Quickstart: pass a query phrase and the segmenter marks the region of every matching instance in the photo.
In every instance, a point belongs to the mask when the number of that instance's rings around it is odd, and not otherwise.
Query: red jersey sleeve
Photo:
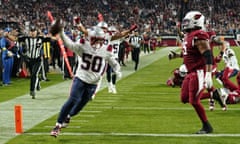
[[[203,31],[197,31],[194,36],[194,39],[197,40],[209,40],[209,36],[208,33],[207,33]]]
[[[210,39],[214,38],[216,35],[215,31],[210,31],[206,32],[208,33]]]

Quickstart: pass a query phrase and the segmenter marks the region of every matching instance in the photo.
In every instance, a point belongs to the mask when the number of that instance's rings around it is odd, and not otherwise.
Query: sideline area
[[[14,111],[14,105],[21,105],[23,112],[23,131],[26,131],[30,129],[41,122],[53,116],[58,113],[62,105],[66,100],[69,92],[69,88],[71,83],[71,80],[65,81],[55,85],[42,89],[36,95],[36,99],[32,100],[28,93],[11,100],[4,102],[0,103],[0,143],[2,144],[6,142],[12,138],[16,136],[15,130]],[[139,69],[143,68],[168,54],[170,50],[176,51],[179,47],[167,47],[165,48],[161,48],[154,53],[146,54],[141,56],[139,65]],[[122,79],[127,76],[135,72],[134,69],[134,63],[131,61],[127,63],[127,67],[122,68],[122,75],[123,75]],[[107,84],[106,80],[103,80],[100,90],[106,88]]]

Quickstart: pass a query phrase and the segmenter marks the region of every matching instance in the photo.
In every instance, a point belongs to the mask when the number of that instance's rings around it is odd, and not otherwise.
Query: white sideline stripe
[[[71,85],[71,81],[65,81],[58,84],[42,89],[36,92],[36,99],[32,100],[28,93],[11,100],[0,103],[0,124],[5,124],[0,126],[0,144],[5,143],[12,138],[16,137],[15,131],[14,110],[14,106],[18,104],[22,104],[23,116],[23,130],[26,131],[30,129],[36,125],[52,116],[56,115],[59,111],[64,102],[66,101],[69,94],[69,88]],[[141,58],[141,62],[139,66],[139,69],[143,68],[154,62],[159,59],[165,57],[171,49],[176,51],[179,47],[168,47],[166,48],[162,48],[154,53],[146,55]],[[122,67],[123,78],[135,72],[133,68],[133,63],[130,63],[128,68]],[[100,89],[101,90],[107,86],[106,80],[105,82],[104,80]],[[133,69],[128,69],[131,65]],[[6,114],[5,110],[10,110]],[[117,96],[122,96],[118,94]],[[113,97],[115,95],[110,95]],[[96,100],[97,98],[99,96],[96,96]],[[106,106],[108,105],[103,105]]]
[[[240,134],[208,134],[163,134],[145,133],[79,133],[73,132],[75,133],[67,132],[63,132],[59,134],[61,135],[65,135],[76,136],[131,136],[148,137],[239,137],[240,135]],[[48,135],[51,133],[41,133],[35,132],[37,133],[32,132],[34,133],[23,133],[26,135]]]

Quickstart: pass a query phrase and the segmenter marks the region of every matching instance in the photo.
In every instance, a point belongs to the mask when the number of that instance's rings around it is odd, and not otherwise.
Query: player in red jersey
[[[181,87],[183,81],[185,76],[186,76],[187,72],[187,70],[185,64],[183,64],[178,68],[174,69],[172,73],[173,73],[173,76],[168,79],[166,83],[167,83],[168,86],[172,86],[173,87],[177,86]]]
[[[225,48],[224,41],[224,37],[220,36],[216,36],[216,34],[214,30],[212,29],[210,29],[210,27],[204,23],[203,24],[202,28],[206,31],[209,37],[209,42],[211,50],[212,54],[213,53],[214,44],[215,45],[219,45],[220,47],[220,54],[215,57],[212,55],[213,62],[212,71],[213,75],[215,75],[217,71],[217,62],[218,64],[221,60],[221,56]],[[215,103],[213,97],[212,99],[212,95],[215,89],[213,87],[210,91],[209,89],[208,91],[201,94],[201,99],[209,99],[209,110],[214,110],[214,107]],[[182,51],[179,53],[173,52],[175,51],[170,51],[168,55],[169,60],[171,60],[177,58],[182,58],[183,56],[183,51]],[[182,32],[178,29],[178,33],[181,40],[181,42],[183,38],[181,37],[184,37],[184,33]],[[223,109],[225,109],[224,106]],[[206,28],[208,29],[205,29]]]
[[[181,101],[184,103],[190,103],[195,110],[202,123],[202,128],[195,134],[201,134],[212,133],[213,129],[207,118],[205,110],[203,106],[200,101],[201,95],[205,89],[211,89],[213,84],[212,79],[212,66],[213,62],[211,49],[209,45],[209,35],[202,29],[204,25],[204,16],[200,12],[196,11],[191,11],[186,14],[183,20],[182,26],[185,33],[183,44],[183,59],[188,71],[188,73],[185,78],[182,85],[181,92]]]

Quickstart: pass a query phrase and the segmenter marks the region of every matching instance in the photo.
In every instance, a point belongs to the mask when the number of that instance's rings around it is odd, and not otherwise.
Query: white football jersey
[[[108,45],[111,44],[113,49],[112,52],[116,60],[117,58],[118,60],[118,56],[120,41],[122,40],[119,39],[115,40],[111,40],[113,34],[110,32],[106,32],[105,35],[105,40],[104,45]]]
[[[104,73],[106,69],[107,65],[108,62],[115,72],[120,72],[120,67],[119,63],[115,60],[115,58],[112,52],[112,47],[109,46],[111,45],[102,45],[102,47],[98,49],[93,48],[90,44],[90,43],[87,39],[83,39],[79,41],[75,42],[74,42],[67,37],[64,33],[62,31],[60,35],[66,47],[67,47],[72,50],[78,55],[79,63],[75,76],[79,78],[83,81],[90,84],[97,84]]]
[[[116,60],[117,59],[118,59],[119,48],[120,44],[121,41],[119,40],[115,40],[110,42],[112,46],[113,49],[112,52]]]
[[[237,58],[234,51],[232,49],[228,48],[224,51],[223,55],[223,59],[226,66],[227,67],[232,68],[230,69],[235,69],[239,70],[239,67]]]

